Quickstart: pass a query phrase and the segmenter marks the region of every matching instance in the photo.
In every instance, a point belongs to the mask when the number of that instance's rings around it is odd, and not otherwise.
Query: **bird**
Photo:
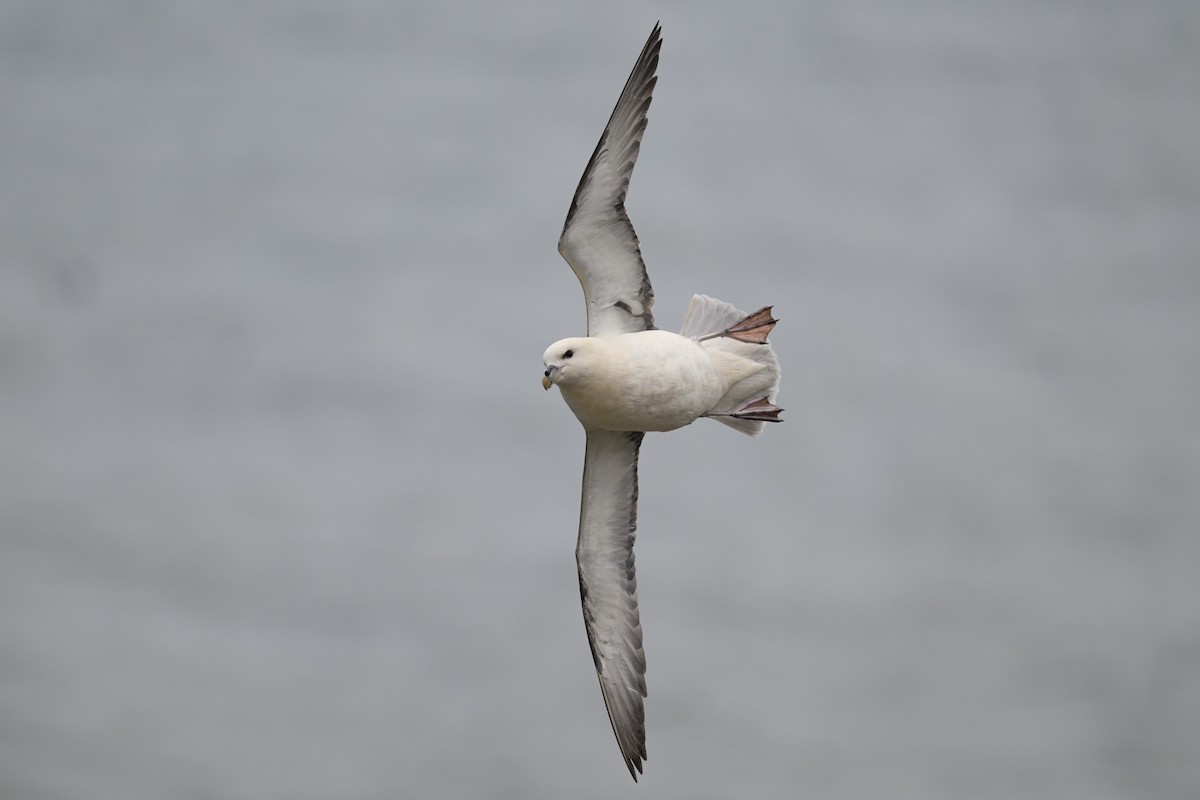
[[[587,433],[576,557],[585,628],[608,716],[626,766],[635,783],[646,759],[644,704],[646,667],[633,552],[637,526],[639,451],[646,433],[676,430],[707,417],[754,437],[769,423],[779,422],[782,409],[775,404],[781,367],[767,338],[776,322],[770,305],[748,315],[726,302],[699,293],[691,299],[679,334],[656,328],[652,312],[654,297],[636,233],[623,205],[647,123],[662,43],[661,24],[656,23],[638,58],[573,196],[557,248],[583,285],[588,335],[555,341],[543,354],[543,388],[556,387]]]

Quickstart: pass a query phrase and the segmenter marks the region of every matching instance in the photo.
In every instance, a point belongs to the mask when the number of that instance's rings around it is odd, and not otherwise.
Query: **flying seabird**
[[[693,296],[679,334],[656,329],[652,316],[653,294],[636,234],[623,205],[647,122],[661,46],[661,27],[656,25],[640,54],[572,199],[558,248],[582,284],[587,310],[587,337],[566,338],[551,345],[544,354],[544,389],[556,385],[587,433],[576,557],[585,627],[609,718],[625,762],[635,782],[646,758],[644,708],[646,666],[639,616],[633,553],[638,499],[637,464],[645,432],[674,430],[707,416],[754,437],[766,422],[779,422],[781,409],[774,404],[781,371],[767,336],[776,323],[769,306],[748,315],[725,302],[702,295]]]

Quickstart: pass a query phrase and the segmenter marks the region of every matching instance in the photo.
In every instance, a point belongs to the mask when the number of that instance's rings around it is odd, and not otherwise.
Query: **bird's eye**
[[[569,358],[573,357],[573,350],[567,350],[564,354],[563,358]]]

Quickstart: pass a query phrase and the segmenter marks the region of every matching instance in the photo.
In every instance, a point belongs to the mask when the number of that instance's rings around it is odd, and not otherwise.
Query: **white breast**
[[[591,429],[633,431],[667,431],[687,425],[711,409],[726,391],[725,381],[708,352],[693,340],[670,332],[654,330],[593,339],[602,349],[602,357],[592,364],[588,379],[571,386],[560,385],[564,398],[584,426]]]

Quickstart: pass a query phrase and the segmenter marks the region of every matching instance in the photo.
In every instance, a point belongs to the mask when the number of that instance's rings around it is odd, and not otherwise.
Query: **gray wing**
[[[585,625],[604,700],[622,755],[635,781],[646,756],[643,698],[647,695],[644,676],[646,668],[639,617],[633,552],[637,510],[637,462],[643,432],[587,431],[579,536],[576,552]]]
[[[656,24],[640,55],[582,177],[571,204],[558,247],[580,281],[585,294],[589,337],[653,329],[653,293],[640,251],[639,240],[626,213],[624,201],[647,121],[646,115],[652,98],[661,44],[661,27]]]

